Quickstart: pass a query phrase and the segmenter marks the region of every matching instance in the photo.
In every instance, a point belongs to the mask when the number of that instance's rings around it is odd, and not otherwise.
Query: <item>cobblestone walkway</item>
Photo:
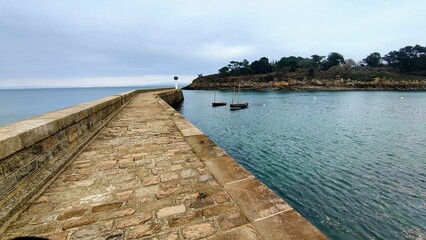
[[[283,232],[278,235],[269,232],[270,238],[289,239],[293,236],[317,237],[323,238],[320,232],[309,224],[301,230],[309,235],[300,235],[297,224],[307,222],[288,205],[247,172],[166,104],[150,92],[135,97],[70,164],[33,204],[7,229],[1,238],[8,239],[19,236],[42,236],[52,239],[196,239],[204,238],[215,239],[268,239],[268,234],[261,231],[275,226],[263,220],[271,216],[275,225],[282,223],[283,216],[294,215],[284,228],[278,227]],[[267,200],[259,210],[257,200],[243,200],[254,193],[261,194],[258,198]]]

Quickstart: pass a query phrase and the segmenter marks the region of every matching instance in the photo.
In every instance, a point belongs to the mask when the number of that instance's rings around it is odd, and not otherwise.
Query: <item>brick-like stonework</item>
[[[237,163],[165,102],[160,97],[170,102],[173,95],[165,93],[159,97],[151,92],[138,95],[129,103],[103,128],[99,134],[32,203],[8,228],[1,236],[3,240],[25,235],[46,237],[50,239],[225,239],[327,239],[324,235],[296,212],[291,207]]]
[[[141,92],[160,91],[161,90],[135,90],[52,112],[0,127],[0,233],[27,205],[54,176],[100,131],[106,122],[137,94]],[[179,97],[183,97],[182,92],[171,90],[162,93],[170,103],[179,102]],[[92,184],[90,179],[79,183],[87,186]]]

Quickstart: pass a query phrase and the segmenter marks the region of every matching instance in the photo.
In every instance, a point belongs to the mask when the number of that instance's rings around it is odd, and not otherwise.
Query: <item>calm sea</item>
[[[72,88],[28,89],[0,89],[0,125],[3,125],[28,118],[33,116],[68,107],[85,102],[90,101],[136,89],[161,87],[165,86],[155,86],[151,87],[109,87],[87,88]]]
[[[250,108],[231,112],[229,106],[212,108],[213,91],[184,91],[185,101],[180,111],[189,120],[291,205],[300,213],[332,239],[426,239],[426,92],[242,92],[241,99],[250,102]],[[231,101],[232,91],[218,91],[216,97],[217,101]]]

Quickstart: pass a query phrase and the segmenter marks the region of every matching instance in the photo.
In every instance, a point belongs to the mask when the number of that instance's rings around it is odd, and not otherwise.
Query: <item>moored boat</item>
[[[228,104],[225,102],[212,102],[212,107],[222,106],[226,106]]]
[[[214,101],[212,103],[212,107],[225,106],[228,104],[225,102],[216,102],[216,90],[214,93]]]
[[[239,103],[239,97],[240,89],[240,85],[238,85],[238,88],[236,103],[234,103],[235,90],[235,86],[234,89],[234,94],[232,99],[232,103],[230,105],[230,110],[238,110],[246,108],[249,106],[249,102],[243,103]]]

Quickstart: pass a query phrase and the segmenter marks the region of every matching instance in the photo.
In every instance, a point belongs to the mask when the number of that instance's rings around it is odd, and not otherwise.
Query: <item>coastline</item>
[[[261,83],[257,84],[249,83],[241,83],[240,86],[242,90],[267,91],[426,91],[426,83],[414,83],[416,84],[408,83],[383,84],[365,83],[358,83],[336,84],[326,84],[322,85],[304,84],[306,83],[298,84],[288,84],[287,82],[283,84],[279,82],[271,84],[265,84]],[[195,84],[193,83],[181,89],[186,90],[231,90],[239,83],[217,84]]]

